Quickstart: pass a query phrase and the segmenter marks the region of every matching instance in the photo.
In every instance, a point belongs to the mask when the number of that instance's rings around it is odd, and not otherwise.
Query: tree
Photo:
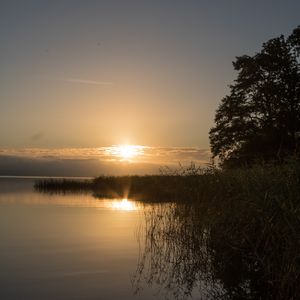
[[[215,125],[210,131],[210,141],[213,157],[218,157],[224,166],[232,166],[244,164],[251,164],[258,160],[268,161],[273,160],[281,161],[289,155],[299,155],[300,127],[300,26],[287,38],[281,36],[270,40],[263,44],[261,51],[253,56],[244,55],[237,58],[233,65],[238,74],[234,84],[230,86],[230,94],[224,97],[215,114]]]

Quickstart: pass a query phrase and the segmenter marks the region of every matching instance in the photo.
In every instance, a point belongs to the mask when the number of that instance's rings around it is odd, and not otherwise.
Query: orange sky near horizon
[[[211,154],[209,150],[192,147],[153,147],[137,145],[114,145],[109,147],[83,148],[0,148],[0,176],[73,176],[78,177],[85,176],[92,177],[102,175],[158,174],[163,170],[167,171],[166,167],[171,168],[168,171],[181,169],[181,167],[186,167],[193,163],[197,166],[207,167],[210,162]]]

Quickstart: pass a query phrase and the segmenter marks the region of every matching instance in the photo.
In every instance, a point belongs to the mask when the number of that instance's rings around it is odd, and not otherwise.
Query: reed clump
[[[158,282],[171,290],[172,298],[183,298],[192,293],[195,287],[202,288],[201,295],[209,291],[205,298],[217,299],[300,299],[300,169],[299,164],[294,162],[283,165],[258,165],[248,169],[239,169],[223,171],[217,170],[194,178],[196,187],[185,200],[168,207],[164,206],[148,213],[143,255],[134,280],[138,284],[143,276],[149,282]],[[152,270],[147,275],[143,274],[146,266]],[[180,283],[176,289],[176,282]]]
[[[47,193],[73,193],[90,192],[92,188],[92,181],[90,180],[82,180],[53,178],[51,178],[47,179],[37,180],[34,185],[34,187],[37,191]]]

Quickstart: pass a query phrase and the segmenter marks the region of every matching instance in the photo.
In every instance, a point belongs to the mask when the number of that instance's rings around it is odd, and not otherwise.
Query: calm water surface
[[[51,194],[36,192],[33,188],[34,179],[0,178],[0,299],[8,300],[63,299],[198,299],[274,299],[263,269],[253,255],[252,243],[245,242],[244,236],[236,235],[231,229],[231,223],[218,222],[219,209],[215,209],[215,214],[210,213],[211,207],[181,202],[171,203],[144,204],[124,199],[98,199],[91,194]],[[253,225],[248,227],[247,237],[252,237]],[[275,267],[272,263],[267,266]]]
[[[136,271],[140,252],[140,245],[137,238],[143,222],[143,208],[136,203],[123,200],[102,200],[96,199],[91,195],[52,195],[35,192],[33,188],[33,179],[0,178],[0,299],[10,300],[17,299],[158,299],[157,290],[146,286],[138,294],[134,294],[132,279]]]

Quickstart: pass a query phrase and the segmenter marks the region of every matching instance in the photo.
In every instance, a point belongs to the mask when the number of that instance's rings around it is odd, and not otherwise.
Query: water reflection
[[[105,299],[133,299],[132,291],[136,294],[135,299],[297,299],[300,294],[298,273],[299,259],[297,236],[288,231],[287,219],[278,219],[277,210],[271,210],[270,220],[257,217],[257,208],[248,206],[242,214],[235,202],[228,208],[227,203],[211,199],[188,204],[172,202],[166,203],[145,204],[125,198],[115,199],[101,199],[98,195],[86,193],[74,194],[58,194],[38,193],[33,190],[33,183],[0,181],[0,241],[0,258],[3,282],[0,286],[6,295],[12,291],[11,287],[18,281],[21,286],[20,290],[30,298],[36,288],[36,281],[40,284],[40,299],[45,299],[42,295],[50,283],[56,297],[50,297],[47,299],[64,299],[63,294],[81,294],[84,300],[88,294],[100,298],[106,290]],[[0,290],[0,299],[20,299],[20,293],[16,292],[16,298],[1,297]],[[79,288],[82,283],[89,287],[88,292]],[[28,286],[24,284],[24,279],[29,273],[32,278],[27,279]],[[53,277],[61,283],[54,282]],[[132,282],[132,287],[129,281],[129,275]]]
[[[136,210],[138,209],[138,205],[133,201],[129,201],[128,199],[124,199],[120,200],[114,200],[110,201],[109,206],[113,208],[114,209],[126,211],[131,211]]]
[[[184,299],[201,295],[201,299],[215,298],[217,295],[221,295],[223,290],[219,282],[214,279],[211,268],[211,253],[207,250],[208,236],[206,228],[199,228],[195,222],[192,209],[186,206],[178,207],[178,204],[158,204],[146,210],[145,211],[145,219],[144,230],[139,232],[138,238],[141,250],[136,272],[133,277],[133,286],[137,294],[141,292],[145,285],[150,285],[159,292],[160,296],[165,299]]]
[[[184,299],[188,298],[207,299],[299,299],[294,295],[300,295],[297,271],[298,258],[296,240],[294,242],[294,254],[290,253],[287,258],[283,251],[287,245],[285,240],[280,240],[276,235],[276,231],[268,232],[265,237],[260,234],[265,227],[261,228],[258,222],[248,223],[243,220],[229,219],[225,222],[221,222],[220,207],[205,209],[196,205],[172,204],[163,204],[154,206],[145,211],[145,220],[144,231],[139,231],[140,254],[136,272],[132,278],[135,291],[138,295],[145,286],[150,285],[165,299]],[[246,222],[243,228],[241,222]],[[275,245],[270,242],[274,239]],[[209,210],[215,210],[211,214]],[[234,224],[234,228],[230,227]]]
[[[29,197],[22,197],[18,198],[14,195],[7,195],[4,197],[0,197],[1,204],[11,204],[34,205],[58,206],[71,207],[85,207],[103,209],[107,209],[125,211],[133,211],[141,209],[139,204],[135,201],[130,200],[126,199],[98,199],[94,198],[90,195],[52,195],[50,196],[44,195],[44,197],[39,197],[39,195],[34,195],[34,194]]]
[[[23,189],[19,190],[18,189],[10,191],[4,192],[4,190],[1,191],[0,196],[0,203],[10,205],[40,205],[53,206],[76,207],[85,207],[103,209],[107,209],[125,211],[135,211],[141,209],[141,205],[139,205],[137,201],[130,200],[126,198],[114,199],[100,198],[96,195],[93,195],[89,193],[44,193],[40,194],[35,192],[30,189]]]
[[[97,199],[91,194],[55,194],[37,193],[33,188],[33,180],[23,179],[0,179],[0,299],[10,300],[29,299],[59,300],[74,299],[112,299],[132,300],[133,294],[130,277],[135,270],[139,251],[135,236],[136,227],[141,217],[140,208],[138,204],[127,199]],[[138,300],[152,300],[157,298],[152,296],[151,290],[147,289],[144,294],[134,298]]]

